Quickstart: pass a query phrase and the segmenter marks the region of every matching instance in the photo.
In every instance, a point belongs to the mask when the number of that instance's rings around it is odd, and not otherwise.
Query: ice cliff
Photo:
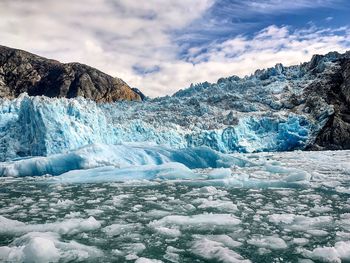
[[[339,73],[343,62],[347,56],[336,53],[331,53],[325,56],[315,56],[311,62],[289,67],[278,64],[273,68],[256,71],[253,75],[241,78],[235,76],[221,79],[215,84],[203,83],[178,92],[172,96],[146,100],[142,102],[128,101],[101,104],[81,98],[68,99],[64,98],[30,97],[24,94],[15,99],[0,99],[0,160],[2,161],[31,156],[44,156],[66,152],[77,149],[83,146],[98,143],[113,145],[129,142],[150,143],[166,146],[175,149],[190,147],[205,146],[224,153],[236,152],[283,151],[304,149],[313,145],[339,108],[327,100],[329,85],[322,85]]]

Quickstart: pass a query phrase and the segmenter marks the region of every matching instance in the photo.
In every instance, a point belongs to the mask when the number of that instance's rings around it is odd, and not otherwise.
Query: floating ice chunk
[[[222,243],[204,238],[195,241],[194,242],[191,248],[191,252],[196,255],[207,260],[212,260],[225,263],[237,263],[235,262],[247,263],[251,260],[247,260],[237,253],[224,246]]]
[[[297,182],[287,182],[283,180],[262,180],[246,178],[241,178],[237,176],[235,177],[220,179],[214,179],[202,181],[195,182],[191,183],[192,182],[187,182],[187,184],[198,185],[211,185],[216,187],[235,188],[251,188],[255,189],[276,188],[298,188],[304,186],[304,180],[303,183]]]
[[[0,225],[8,227],[4,228],[0,228],[0,234],[16,235],[31,232],[55,232],[61,234],[75,234],[80,232],[91,231],[97,229],[101,227],[101,223],[93,217],[89,217],[88,219],[76,219],[78,218],[71,219],[67,219],[63,221],[59,222],[42,224],[25,224],[21,222],[15,220],[11,220],[4,217],[0,215]]]
[[[275,165],[267,164],[265,166],[265,170],[271,173],[285,174],[289,174],[293,172],[298,171],[297,169],[293,168],[284,167],[279,165]]]
[[[202,198],[198,199],[193,201],[194,204],[198,204],[198,208],[203,209],[207,209],[209,208],[228,212],[233,213],[238,211],[237,205],[232,202],[233,201],[219,200],[210,200]]]
[[[309,235],[320,237],[324,236],[328,236],[330,234],[326,231],[317,229],[310,229],[305,231],[307,232],[305,233],[311,234]]]
[[[335,263],[348,262],[350,259],[350,241],[344,242],[345,241],[336,242],[334,247],[320,247],[316,248],[312,251],[306,250],[302,250],[302,255],[313,260],[315,260],[323,262]]]
[[[29,242],[23,249],[24,259],[25,262],[41,263],[52,262],[56,262],[59,260],[60,256],[59,251],[55,246],[54,242],[51,240],[40,237],[33,237]]]
[[[146,257],[142,257],[138,258],[135,262],[136,263],[162,263],[163,261],[155,259],[145,258]]]
[[[313,217],[309,217],[298,215],[297,215],[294,220],[292,224],[293,225],[288,226],[291,230],[298,231],[305,231],[318,228],[321,227],[329,226],[333,221],[333,220],[332,216],[323,216]]]
[[[348,187],[337,186],[335,189],[338,193],[347,194],[349,194],[350,196],[350,188]]]
[[[141,228],[141,225],[139,224],[135,224],[129,223],[131,224],[114,224],[107,226],[102,229],[107,235],[111,237],[120,235],[125,233],[129,233],[133,231],[137,230]]]
[[[126,243],[128,244],[123,244],[123,250],[129,255],[137,255],[143,252],[146,248],[146,246],[142,243]]]
[[[213,179],[226,178],[231,176],[231,172],[232,173],[230,168],[217,168],[212,170],[207,174],[208,178],[209,179]]]
[[[189,228],[200,229],[225,228],[232,227],[237,225],[241,223],[239,219],[230,214],[199,214],[197,215],[189,216],[185,216],[175,215],[167,216],[159,220],[153,221],[150,224],[150,226],[155,228],[160,227],[179,227],[184,229]]]
[[[288,175],[288,176],[284,178],[284,181],[289,182],[298,182],[303,181],[307,182],[310,181],[311,176],[308,172],[300,170],[301,171],[294,171]]]
[[[350,232],[338,231],[336,233],[336,239],[337,241],[341,241],[350,240]]]
[[[170,212],[169,211],[159,210],[151,210],[143,214],[143,216],[148,217],[153,219],[157,219],[161,218],[170,214]]]
[[[238,247],[239,247],[243,244],[242,243],[232,239],[230,236],[222,234],[223,235],[204,235],[206,236],[200,235],[195,235],[194,237],[197,239],[201,239],[203,238],[221,243],[225,246],[232,249]]]
[[[19,262],[23,261],[23,246],[18,247],[0,246],[0,261],[3,262]]]
[[[297,245],[301,246],[305,245],[309,243],[309,240],[305,238],[293,238],[292,240],[292,244],[293,243]]]
[[[186,250],[176,248],[172,246],[167,246],[166,250],[166,254],[162,257],[165,259],[171,262],[176,263],[180,262],[180,257],[179,253],[183,252]]]
[[[69,183],[81,183],[104,182],[122,181],[137,180],[149,180],[162,179],[166,180],[179,179],[184,179],[203,178],[202,175],[193,173],[191,170],[182,164],[178,163],[167,163],[159,165],[146,165],[123,168],[117,168],[109,166],[85,170],[77,170],[68,172],[54,178],[56,182]]]
[[[313,263],[315,262],[310,259],[300,259],[299,257],[298,262],[299,263]]]
[[[74,241],[64,242],[59,241],[59,235],[51,232],[31,232],[15,239],[9,246],[4,247],[0,247],[0,260],[4,262],[52,262],[57,262],[62,260],[63,262],[91,260],[99,258],[103,255],[102,251],[92,246],[87,246]]]
[[[74,205],[74,201],[66,199],[64,200],[58,200],[58,202],[57,203],[52,205],[53,206],[61,208],[66,208],[71,206]]]
[[[269,222],[276,224],[281,223],[287,224],[291,224],[294,220],[295,216],[294,214],[271,214],[273,215],[268,215],[267,219],[268,217]]]
[[[19,221],[6,218],[0,215],[0,223],[1,227],[0,229],[0,233],[6,233],[5,230],[11,231],[12,228],[12,230],[18,228],[24,227],[27,225],[24,223]]]
[[[0,163],[0,176],[38,176],[47,174],[54,175],[59,175],[72,170],[87,169],[104,166],[106,172],[112,167],[119,168],[123,168],[147,165],[158,165],[173,162],[179,163],[191,169],[200,168],[211,168],[230,167],[234,165],[244,166],[250,164],[247,160],[229,155],[220,153],[205,147],[178,149],[171,149],[159,146],[154,146],[118,145],[108,145],[96,144],[87,146],[71,152],[53,155],[46,157],[36,157],[13,161]],[[221,170],[221,174],[227,175],[228,170]]]
[[[204,186],[200,188],[196,188],[187,193],[186,194],[186,195],[195,196],[214,196],[212,195],[221,196],[225,196],[229,193],[225,190],[215,188],[217,187],[211,186]]]
[[[344,261],[349,261],[350,259],[350,241],[342,241],[335,243],[335,249],[336,249],[338,253],[340,258]]]
[[[312,231],[309,233],[320,234],[325,234],[326,232],[321,229],[318,228],[323,227],[325,227],[329,225],[333,222],[333,220],[332,216],[307,217],[302,215],[286,214],[272,214],[267,217],[270,222],[276,224],[276,225],[281,224],[283,225],[290,230],[307,232],[308,231]]]
[[[246,242],[250,243],[249,244],[256,246],[260,248],[265,248],[275,250],[285,249],[288,247],[285,241],[282,239],[278,237],[272,236],[262,236],[260,237],[254,237]]]
[[[310,209],[311,212],[318,214],[329,212],[333,210],[331,207],[325,206],[319,206],[317,205]]]
[[[170,237],[175,237],[173,238],[181,236],[181,231],[179,229],[175,228],[171,228],[159,226],[160,227],[154,227],[154,230],[158,233],[162,235]]]

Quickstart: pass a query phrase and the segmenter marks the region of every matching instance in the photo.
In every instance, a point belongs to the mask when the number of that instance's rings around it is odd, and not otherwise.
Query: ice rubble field
[[[70,153],[8,162],[0,168],[15,177],[0,177],[0,261],[19,262],[70,262],[74,261],[91,262],[292,262],[350,262],[350,151],[261,153],[249,154],[222,154],[206,148],[196,148],[189,151],[168,149],[163,147],[142,145],[108,146],[100,144],[83,148]],[[28,172],[33,175],[51,172],[58,176],[20,177]],[[57,164],[74,166],[75,170],[52,170]]]

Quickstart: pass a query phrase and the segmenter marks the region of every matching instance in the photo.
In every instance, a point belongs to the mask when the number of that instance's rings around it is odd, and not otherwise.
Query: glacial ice
[[[176,215],[166,216],[159,220],[156,220],[149,223],[149,226],[157,232],[166,232],[166,233],[174,236],[179,235],[181,230],[186,230],[199,231],[210,228],[215,229],[222,229],[229,228],[233,229],[242,222],[237,218],[231,214],[198,214],[196,215],[188,216]]]
[[[139,177],[142,177],[142,170],[150,171],[157,166],[171,162],[178,163],[178,165],[173,164],[172,168],[169,163],[169,168],[177,169],[186,173],[190,173],[190,169],[230,167],[234,165],[242,166],[249,165],[249,161],[241,158],[217,152],[207,147],[201,147],[181,149],[173,149],[157,146],[143,145],[112,145],[94,144],[71,152],[53,155],[46,157],[39,157],[27,158],[6,162],[0,163],[0,176],[38,176],[47,174],[54,175],[59,175],[71,171],[75,175],[81,173],[73,170],[89,169],[99,167],[97,170],[90,172],[97,172],[106,174],[114,171],[122,176],[123,170],[118,168],[128,168],[124,174],[132,172],[135,174],[140,171]],[[155,176],[158,172],[154,170],[149,179]],[[163,166],[163,170],[168,167]],[[162,170],[160,166],[157,170]]]
[[[135,262],[136,263],[162,263],[163,261],[158,260],[154,259],[144,258],[146,257],[142,257],[138,258]]]
[[[223,243],[215,241],[206,238],[202,238],[195,241],[191,249],[192,253],[193,253],[207,260],[209,260],[226,263],[249,263],[252,261],[244,259],[240,254],[239,254],[227,247]]]
[[[104,253],[95,247],[81,244],[75,241],[63,242],[59,240],[60,236],[53,232],[30,232],[17,238],[8,246],[0,246],[0,260],[4,262],[21,262],[38,263],[57,262],[64,261],[62,262],[76,261],[83,262],[81,261],[91,260],[93,261],[99,258]]]
[[[291,157],[298,154],[298,158],[288,157],[288,153],[280,153],[281,157],[285,162],[269,160],[271,155],[267,153],[255,154],[226,154],[215,151],[207,147],[194,147],[182,149],[173,149],[162,146],[143,144],[109,145],[95,144],[86,146],[71,152],[51,155],[47,157],[38,157],[26,158],[0,163],[0,176],[22,177],[26,176],[55,175],[50,180],[54,183],[87,183],[110,182],[129,182],[134,185],[136,181],[142,182],[171,181],[180,181],[185,185],[196,185],[234,188],[238,187],[251,188],[265,188],[278,187],[291,188],[308,187],[311,180],[329,187],[334,184],[335,191],[346,193],[346,191],[340,191],[343,187],[339,181],[325,180],[322,175],[313,171],[320,165],[327,167],[327,163],[332,162],[332,152],[290,152]],[[347,152],[343,151],[344,157],[340,157],[344,161],[331,165],[328,169],[336,170],[343,174],[349,173],[349,167],[346,161]],[[308,160],[316,168],[305,168],[299,165],[290,165],[298,159]],[[201,204],[205,207],[215,206],[235,210],[230,204],[216,204],[206,201]]]
[[[60,183],[86,183],[109,182],[120,182],[140,180],[155,181],[159,180],[182,181],[186,184],[198,184],[225,187],[246,187],[250,188],[285,187],[302,187],[308,184],[311,176],[307,171],[297,168],[286,168],[275,163],[263,162],[254,162],[240,153],[235,155],[221,153],[206,147],[194,147],[182,149],[173,149],[162,146],[155,146],[143,144],[113,145],[94,144],[66,153],[57,154],[46,157],[33,157],[0,163],[0,175],[17,177],[28,176],[55,175],[51,182]],[[237,173],[241,169],[248,168],[260,170],[265,170],[272,175],[271,180],[262,180]],[[205,205],[210,206],[207,202]]]
[[[264,248],[276,250],[285,249],[287,248],[287,246],[286,242],[282,239],[278,237],[270,236],[262,236],[260,237],[254,237],[251,239],[247,241],[247,243],[261,248]]]
[[[339,263],[344,262],[348,262],[350,259],[350,241],[339,241],[341,242],[336,242],[334,247],[318,247],[311,251],[305,249],[301,249],[303,255],[308,258],[318,261],[325,262]]]
[[[86,231],[90,231],[101,228],[101,223],[94,218],[95,217],[90,217],[86,219],[79,219],[75,218],[71,219],[67,219],[61,222],[52,223],[46,224],[26,224],[22,222],[15,220],[11,220],[4,217],[0,215],[0,225],[3,226],[0,230],[0,234],[6,234],[19,235],[24,233],[33,232],[55,232],[61,234],[70,235]]]
[[[273,151],[300,148],[308,141],[312,126],[304,116],[289,114],[285,116],[279,115],[268,117],[243,117],[237,126],[218,129],[195,131],[199,128],[191,129],[174,124],[164,126],[160,123],[152,125],[140,119],[132,117],[122,123],[113,123],[116,114],[124,115],[125,111],[120,104],[102,106],[95,103],[81,98],[68,100],[64,99],[52,99],[41,97],[28,97],[24,95],[12,101],[2,100],[0,104],[0,128],[1,138],[0,143],[1,153],[0,160],[7,160],[20,157],[49,155],[64,152],[95,143],[116,144],[123,142],[150,142],[167,145],[174,148],[184,148],[190,146],[201,146],[205,145],[222,152],[243,151],[247,152],[256,151]],[[139,106],[127,104],[123,107]]]
[[[302,149],[314,140],[317,133],[325,124],[334,109],[323,101],[318,101],[317,110],[311,113],[303,97],[304,88],[320,76],[308,72],[305,65],[288,67],[276,65],[277,67],[255,72],[255,74],[244,78],[232,77],[220,80],[214,84],[205,83],[194,85],[173,95],[140,102],[118,102],[110,104],[99,104],[82,98],[68,99],[63,98],[29,97],[24,94],[14,100],[0,99],[0,161],[31,156],[44,156],[71,151],[89,145],[98,143],[109,144],[117,144],[129,142],[150,142],[172,148],[207,146],[219,152],[246,152],[279,151]],[[323,65],[321,71],[332,71],[335,66],[333,62],[334,55],[330,54],[318,63]]]

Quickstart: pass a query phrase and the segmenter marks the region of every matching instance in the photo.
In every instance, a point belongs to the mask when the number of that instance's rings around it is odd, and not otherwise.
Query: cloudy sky
[[[235,75],[242,76],[253,73],[255,69],[268,67],[280,62],[286,65],[296,64],[309,60],[314,53],[323,54],[334,50],[342,52],[350,48],[350,1],[346,0],[244,0],[96,0],[0,0],[0,44],[25,50],[64,62],[81,62],[95,67],[105,72],[123,79],[131,86],[139,88],[147,95],[152,97],[171,94],[192,84],[205,81],[214,82],[221,77]]]

